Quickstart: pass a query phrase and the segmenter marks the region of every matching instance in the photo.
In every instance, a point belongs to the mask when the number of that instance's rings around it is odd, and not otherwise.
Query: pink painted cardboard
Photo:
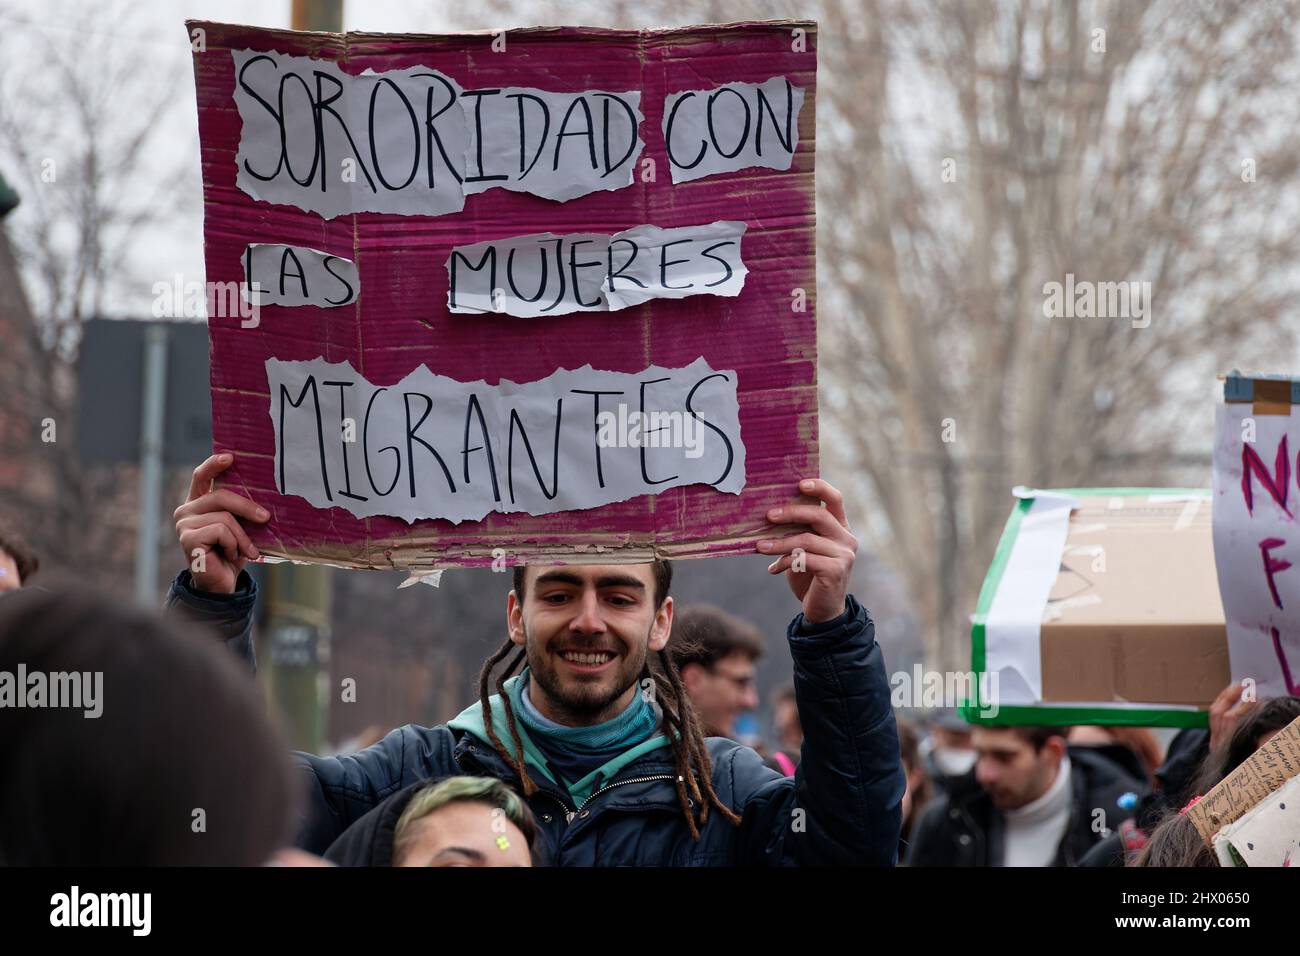
[[[416,35],[303,33],[189,20],[186,28],[205,30],[206,51],[194,53],[205,211],[204,238],[208,282],[242,281],[241,254],[250,241],[310,246],[357,262],[362,292],[358,303],[338,308],[263,306],[257,329],[241,329],[238,316],[209,321],[214,449],[235,452],[237,462],[221,481],[270,510],[270,523],[247,530],[266,555],[361,568],[485,566],[504,551],[510,562],[602,560],[611,562],[748,553],[773,529],[763,519],[768,508],[797,498],[796,480],[818,474],[815,219],[814,199],[816,24],[809,21],[773,21],[647,31],[565,27],[510,30],[505,52],[491,52],[492,34]],[[303,498],[278,494],[273,475],[275,445],[265,359],[348,361],[371,382],[390,385],[420,365],[460,380],[531,381],[580,365],[636,373],[650,366],[683,367],[702,354],[714,368],[737,371],[741,436],[747,450],[746,485],[741,496],[692,485],[597,508],[539,516],[492,513],[479,522],[358,518],[341,508],[316,509]],[[500,189],[467,196],[463,212],[431,218],[365,213],[324,220],[312,212],[253,200],[234,183],[241,122],[234,102],[233,48],[334,59],[349,74],[424,65],[439,70],[465,87],[526,86],[573,92],[589,89],[641,90],[643,154],[656,160],[657,180],[561,203]],[[576,313],[539,321],[448,313],[446,260],[453,246],[536,232],[614,232],[644,223],[670,227],[716,220],[745,221],[744,258],[750,271],[740,296],[656,300],[622,313]],[[749,169],[673,185],[660,129],[666,94],[739,81],[757,83],[781,74],[805,90],[796,154],[789,170]],[[806,311],[792,311],[794,289],[806,291]],[[795,52],[794,29],[805,31],[806,51]]]

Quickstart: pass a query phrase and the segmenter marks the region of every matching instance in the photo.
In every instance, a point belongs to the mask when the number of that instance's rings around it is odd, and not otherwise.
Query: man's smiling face
[[[545,716],[569,726],[585,726],[612,719],[630,703],[649,654],[665,647],[672,624],[672,598],[666,598],[661,606],[655,608],[655,583],[652,564],[634,565],[585,565],[526,568],[523,602],[512,590],[508,600],[508,619],[511,641],[527,648],[527,662],[533,679],[532,700]]]

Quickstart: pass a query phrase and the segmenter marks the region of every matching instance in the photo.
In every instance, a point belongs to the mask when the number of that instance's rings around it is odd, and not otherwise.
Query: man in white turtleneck
[[[1066,749],[1066,739],[1058,733],[1045,734],[1037,728],[1029,729],[975,728],[971,742],[977,752],[976,779],[1004,818],[1002,865],[1044,867],[1053,865],[1069,824],[1073,792],[1070,785],[1071,765]]]
[[[1013,727],[973,726],[970,745],[976,754],[974,772],[958,779],[927,807],[916,827],[906,858],[910,865],[971,866],[1073,866],[1114,827],[1131,813],[1145,786],[1120,763],[1092,747],[1067,747],[1066,727]]]

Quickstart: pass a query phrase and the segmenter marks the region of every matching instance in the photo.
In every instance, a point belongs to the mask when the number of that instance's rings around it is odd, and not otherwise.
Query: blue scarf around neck
[[[654,709],[641,693],[636,693],[627,708],[611,720],[591,726],[570,727],[559,724],[543,716],[531,701],[528,689],[531,677],[526,666],[519,681],[512,682],[508,689],[517,718],[537,747],[543,751],[554,768],[569,782],[580,779],[606,762],[648,739],[657,728],[658,720]]]

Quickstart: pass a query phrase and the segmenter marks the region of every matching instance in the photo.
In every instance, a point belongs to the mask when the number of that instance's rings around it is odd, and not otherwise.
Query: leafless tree
[[[1163,483],[1178,450],[1192,448],[1207,455],[1195,483],[1207,483],[1215,371],[1235,366],[1286,368],[1296,324],[1295,293],[1300,238],[1285,222],[1297,204],[1296,18],[1293,3],[867,1],[824,5],[820,30],[825,136],[819,137],[820,260],[825,287],[820,309],[827,451],[870,492],[874,544],[905,575],[926,631],[932,666],[963,667],[969,616],[1017,483],[1041,487]],[[1148,326],[1123,318],[1048,318],[1046,282],[1092,282],[1149,281],[1153,300]]]
[[[1296,4],[1193,0],[828,0],[800,3],[489,3],[427,25],[428,29],[511,27],[533,22],[635,27],[787,17],[818,19],[818,230],[823,469],[861,501],[871,546],[907,583],[932,667],[965,668],[971,611],[1011,502],[1011,486],[1207,483],[1214,373],[1236,366],[1285,371],[1293,352],[1299,236],[1286,226],[1297,206]],[[1047,317],[1044,287],[1069,275],[1084,283],[1150,282],[1150,319]]]
[[[15,517],[42,552],[47,567],[72,571],[106,585],[127,583],[136,519],[135,485],[130,468],[85,468],[77,457],[75,435],[77,393],[75,365],[83,322],[109,315],[125,301],[138,302],[155,279],[136,254],[143,233],[171,221],[181,209],[180,177],[197,175],[191,152],[160,137],[160,119],[185,101],[175,94],[189,52],[178,29],[174,54],[146,44],[134,29],[137,10],[129,3],[66,2],[26,15],[15,4],[0,5],[0,64],[0,170],[21,195],[21,205],[3,224],[10,265],[22,274],[24,288],[9,287],[0,303],[0,332],[6,337],[0,353],[0,405],[8,426],[0,430],[0,459],[20,463],[7,480],[0,506]],[[53,442],[42,422],[53,422]]]

